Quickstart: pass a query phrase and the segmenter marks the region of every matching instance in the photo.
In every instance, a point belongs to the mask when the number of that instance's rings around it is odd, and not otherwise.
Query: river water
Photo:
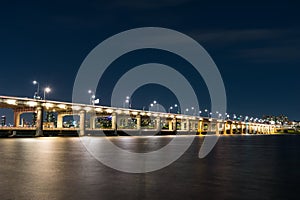
[[[78,137],[21,138],[12,138],[0,139],[0,200],[11,199],[82,199],[299,199],[300,173],[300,136],[294,135],[256,135],[246,136],[236,135],[234,136],[221,136],[217,144],[207,157],[199,160],[198,153],[204,137],[196,137],[188,150],[174,163],[158,171],[141,174],[133,174],[116,171],[102,164],[93,157],[82,144]],[[149,151],[149,147],[156,149],[169,143],[173,136],[156,136],[154,137],[114,137],[108,138],[120,147],[131,151],[142,152]]]

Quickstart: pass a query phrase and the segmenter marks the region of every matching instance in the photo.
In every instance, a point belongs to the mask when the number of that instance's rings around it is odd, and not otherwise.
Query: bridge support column
[[[139,115],[136,116],[137,124],[137,130],[141,130],[141,116]]]
[[[245,124],[245,134],[248,134],[249,132],[249,124]]]
[[[20,120],[21,112],[15,111],[14,111],[14,125],[15,127],[19,127],[20,125]]]
[[[118,116],[117,118],[117,113],[113,112],[115,113],[112,113],[112,123],[111,121],[112,125],[112,128],[115,132],[117,129],[117,122],[118,118],[117,120]]]
[[[173,131],[177,131],[177,120],[175,116],[172,120],[172,129]]]
[[[230,126],[230,135],[234,134],[233,133],[233,123],[231,123]]]
[[[186,119],[186,131],[189,132],[190,132],[190,120],[188,119]]]
[[[86,114],[84,110],[81,110],[79,113],[80,120],[80,124],[79,126],[80,130],[79,134],[80,136],[84,136],[85,134],[85,120],[86,116],[85,116]]]
[[[35,136],[40,137],[38,136],[43,136],[43,108],[40,106],[36,108],[36,132]]]
[[[93,113],[90,117],[90,127],[91,129],[95,129],[96,127],[96,115],[94,114]]]
[[[245,125],[241,124],[241,134],[244,134],[244,131]]]
[[[169,131],[173,131],[173,121],[171,119],[168,123],[169,127],[168,125],[169,128]]]
[[[223,124],[224,128],[223,126],[223,134],[226,135],[227,133],[227,122],[226,120]]]
[[[203,121],[199,120],[198,123],[198,133],[201,134],[202,132],[202,127]]]
[[[57,128],[63,128],[63,119],[64,115],[60,113],[58,113],[57,116]]]
[[[216,124],[216,134],[218,134],[219,136],[220,132],[220,123],[218,121]]]
[[[155,122],[155,128],[158,132],[159,131],[161,130],[161,118],[160,117],[156,117]]]

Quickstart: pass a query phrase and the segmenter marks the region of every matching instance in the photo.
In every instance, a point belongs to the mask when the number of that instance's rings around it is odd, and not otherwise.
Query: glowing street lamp
[[[187,114],[185,113],[189,111],[189,110],[187,107],[184,112],[184,114]]]
[[[124,102],[123,103],[123,108],[125,108],[125,104],[128,104],[128,108],[131,108],[130,101],[130,97],[128,96],[126,96],[126,98]]]
[[[51,88],[47,87],[45,88],[44,89],[44,100],[46,100],[46,93],[47,93],[51,92]]]
[[[207,117],[209,117],[209,114],[207,109],[203,110],[207,113]]]
[[[95,105],[95,94],[92,90],[88,90],[88,92],[91,96],[90,97],[90,104]]]
[[[194,107],[191,107],[192,112],[193,116],[194,114],[195,116]]]
[[[39,81],[38,83],[35,79],[33,82],[34,85],[37,85],[37,89],[34,95],[34,99],[40,99],[39,92],[39,86],[40,88]]]

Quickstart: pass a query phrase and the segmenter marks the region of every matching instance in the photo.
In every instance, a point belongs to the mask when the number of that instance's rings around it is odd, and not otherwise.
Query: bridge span
[[[276,126],[269,124],[241,121],[228,120],[204,117],[180,114],[145,111],[133,109],[109,107],[103,106],[64,102],[26,98],[4,96],[0,96],[0,108],[8,108],[13,110],[14,114],[14,125],[9,127],[5,126],[0,127],[0,131],[7,131],[10,135],[14,135],[18,131],[34,131],[36,136],[44,136],[45,133],[76,132],[79,136],[90,135],[96,135],[100,132],[111,133],[115,133],[116,136],[120,133],[139,133],[140,135],[163,134],[205,134],[209,133],[218,134],[272,134],[276,132]],[[25,113],[34,113],[35,117],[35,121],[30,127],[26,127],[21,121],[21,115]],[[77,115],[79,119],[78,125],[71,127],[65,127],[63,117]],[[57,113],[55,122],[44,122],[45,112]]]

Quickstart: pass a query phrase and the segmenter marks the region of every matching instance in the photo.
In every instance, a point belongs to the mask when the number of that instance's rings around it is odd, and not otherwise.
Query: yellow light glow
[[[9,99],[5,102],[8,104],[13,105],[17,105],[16,102],[16,100],[10,99]]]
[[[134,111],[130,113],[133,115],[137,115],[139,113],[135,111]]]
[[[122,110],[116,110],[117,115],[118,114],[121,114],[122,112]]]
[[[100,112],[104,111],[101,109],[103,108],[96,108],[95,111]]]
[[[85,107],[84,109],[88,112],[92,110],[92,108],[90,107]]]
[[[31,107],[36,107],[37,106],[37,102],[31,101],[25,103],[27,104],[27,105]]]
[[[59,104],[57,107],[61,109],[66,109],[66,105],[63,104]]]
[[[79,106],[72,106],[72,109],[75,110],[80,110],[82,108]]]
[[[54,105],[51,103],[45,103],[44,106],[48,108],[52,108]]]
[[[114,111],[111,109],[106,109],[107,114],[108,113],[112,113]]]

